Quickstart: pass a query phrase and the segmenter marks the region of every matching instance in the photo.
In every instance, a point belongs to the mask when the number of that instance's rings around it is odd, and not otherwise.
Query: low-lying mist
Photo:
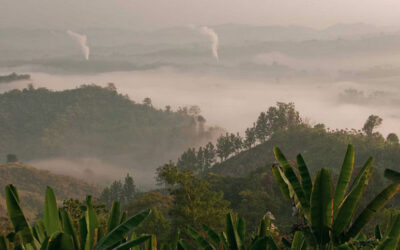
[[[42,73],[31,73],[32,81],[21,81],[0,85],[1,92],[17,88],[21,89],[26,87],[28,83],[33,83],[34,87],[44,87],[54,90],[61,90],[74,88],[83,84],[94,84],[105,86],[109,83],[114,83],[119,93],[126,94],[134,101],[140,102],[147,97],[151,97],[154,107],[162,109],[169,104],[174,110],[184,106],[198,105],[209,126],[218,125],[230,132],[238,132],[242,133],[255,122],[260,112],[265,110],[277,102],[294,102],[301,115],[311,124],[324,123],[328,128],[335,129],[349,128],[361,129],[368,116],[372,114],[378,115],[383,118],[383,124],[377,129],[385,135],[391,132],[400,133],[400,112],[398,108],[400,101],[396,78],[374,79],[366,81],[333,81],[301,78],[297,80],[288,78],[259,80],[242,78],[223,77],[219,75],[192,73],[186,73],[170,68],[164,68],[156,70],[108,73],[93,75],[53,75]],[[102,160],[92,158],[70,159],[58,158],[29,162],[33,166],[60,174],[69,175],[96,184],[106,184],[118,179],[122,179],[128,173],[133,176],[139,188],[143,190],[155,187],[155,170],[158,166],[128,169],[117,162],[107,163]],[[132,167],[141,163],[131,163]]]
[[[201,108],[203,116],[207,119],[207,124],[221,126],[232,132],[242,132],[256,120],[259,113],[278,101],[295,103],[302,116],[312,123],[324,123],[331,128],[360,128],[371,113],[383,117],[383,123],[379,130],[384,134],[391,132],[400,133],[400,112],[398,108],[399,102],[391,101],[370,103],[378,97],[372,96],[363,102],[357,102],[357,96],[343,96],[349,88],[364,92],[368,98],[368,93],[377,93],[383,89],[392,96],[398,96],[397,79],[386,79],[378,84],[371,80],[367,82],[337,81],[326,81],[311,79],[267,79],[263,80],[235,79],[213,75],[187,74],[168,68],[157,70],[107,73],[94,75],[52,75],[41,73],[32,73],[32,82],[35,87],[44,87],[55,90],[60,90],[74,88],[83,84],[96,84],[104,86],[111,82],[115,84],[119,92],[126,94],[135,101],[140,102],[147,97],[151,97],[154,107],[163,108],[168,104],[174,109],[183,106],[197,105]],[[25,88],[28,83],[23,81],[0,85],[0,91],[5,91],[15,88]]]
[[[39,169],[47,170],[57,174],[66,175],[71,176],[89,183],[97,185],[110,185],[113,181],[123,179],[128,174],[134,177],[136,186],[142,190],[154,187],[155,180],[154,175],[154,171],[150,169],[134,169],[134,170],[122,168],[116,164],[110,164],[95,158],[80,158],[76,159],[54,158],[55,159],[38,160],[27,163]]]

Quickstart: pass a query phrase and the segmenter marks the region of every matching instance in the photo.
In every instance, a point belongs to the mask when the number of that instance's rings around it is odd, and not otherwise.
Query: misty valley
[[[173,0],[160,17],[146,12],[147,5],[137,5],[143,12],[136,12],[129,1],[99,1],[100,9],[92,8],[94,3],[46,3],[56,11],[43,14],[41,9],[33,8],[18,20],[6,15],[1,7],[22,11],[20,4],[0,0],[0,14],[9,18],[0,27],[0,198],[0,250],[22,249],[121,250],[192,250],[269,250],[282,249],[303,250],[400,249],[400,91],[400,26],[335,21],[323,27],[295,23],[291,25],[252,22],[222,22],[218,19],[200,22],[177,21],[171,6],[190,7]],[[139,24],[142,17],[144,28],[128,27],[130,22]],[[145,20],[158,25],[147,27]],[[79,16],[83,8],[88,15]]]

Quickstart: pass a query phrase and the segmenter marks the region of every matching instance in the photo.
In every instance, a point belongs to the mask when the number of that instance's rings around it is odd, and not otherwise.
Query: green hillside
[[[282,131],[276,132],[267,141],[233,156],[225,161],[214,165],[212,171],[226,175],[237,176],[245,176],[260,167],[267,165],[271,166],[275,161],[272,148],[277,145],[285,152],[289,159],[295,159],[297,153],[302,153],[312,172],[321,167],[333,169],[334,171],[340,169],[340,165],[341,159],[345,153],[346,145],[350,143],[357,149],[356,162],[356,166],[360,167],[369,156],[375,156],[375,168],[379,172],[385,168],[400,170],[399,162],[400,160],[400,143],[392,143],[379,136],[368,136],[362,133],[342,130],[329,131],[318,126],[314,127],[304,124]]]
[[[16,154],[23,162],[33,160],[62,157],[67,158],[92,157],[131,169],[156,167],[162,163],[175,158],[178,154],[188,147],[206,142],[219,133],[220,129],[206,127],[204,118],[199,114],[199,110],[195,107],[183,108],[173,112],[169,107],[161,110],[152,106],[151,99],[147,98],[143,103],[138,103],[117,92],[113,84],[105,88],[94,85],[87,85],[74,89],[62,91],[53,91],[43,88],[36,89],[31,86],[22,90],[13,90],[0,95],[0,152]]]
[[[46,186],[51,186],[53,187],[59,201],[71,198],[83,199],[87,194],[98,195],[101,189],[100,188],[86,183],[80,180],[66,176],[53,174],[48,171],[36,169],[36,168],[17,162],[13,163],[0,164],[0,186],[3,191],[5,186],[11,183],[15,185],[18,189],[21,200],[29,217],[33,218],[43,205],[44,199],[43,195],[46,189]],[[3,193],[1,191],[0,206],[5,207]]]
[[[303,121],[299,113],[295,109],[294,104],[277,103],[277,106],[270,107],[266,112],[262,112],[253,126],[247,129],[243,137],[239,134],[227,134],[219,137],[215,146],[211,145],[206,148],[190,149],[184,152],[175,165],[182,170],[191,170],[210,184],[213,191],[222,192],[224,199],[230,202],[229,207],[245,218],[254,229],[257,222],[268,210],[278,217],[276,224],[286,230],[292,230],[289,226],[294,225],[296,217],[291,216],[292,208],[282,197],[280,190],[273,177],[272,168],[277,163],[272,149],[277,146],[281,148],[292,165],[296,166],[296,155],[301,153],[313,177],[320,168],[326,168],[332,173],[333,181],[337,181],[348,143],[354,145],[355,151],[355,159],[354,170],[356,174],[371,155],[375,158],[373,166],[373,176],[369,181],[368,189],[361,201],[363,207],[390,182],[382,175],[386,168],[400,171],[400,146],[398,136],[392,132],[386,138],[375,129],[382,123],[382,119],[374,115],[368,117],[362,129],[333,130],[326,128],[324,124],[311,125]],[[395,197],[388,206],[398,206],[400,202],[400,197]]]
[[[379,193],[383,187],[390,182],[383,177],[383,170],[387,168],[400,170],[398,163],[400,159],[400,143],[393,143],[378,135],[370,136],[357,132],[340,130],[330,131],[318,126],[314,127],[305,124],[301,125],[274,133],[267,141],[247,150],[241,152],[222,162],[216,163],[205,177],[213,186],[214,191],[223,191],[225,199],[231,202],[231,208],[238,212],[250,222],[254,222],[268,210],[273,212],[279,218],[276,223],[282,227],[293,224],[293,217],[290,216],[291,206],[286,206],[278,187],[272,176],[272,167],[276,162],[273,152],[273,146],[279,146],[294,166],[297,165],[294,161],[298,153],[302,154],[313,177],[317,170],[323,167],[328,169],[332,172],[334,181],[337,179],[346,150],[347,144],[352,143],[356,151],[355,164],[356,174],[368,158],[374,155],[374,173],[362,202],[363,206],[373,197]],[[395,197],[390,206],[397,207],[400,203],[400,197]]]

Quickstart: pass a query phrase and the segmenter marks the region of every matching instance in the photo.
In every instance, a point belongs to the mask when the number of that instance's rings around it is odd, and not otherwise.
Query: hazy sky
[[[318,28],[323,28],[338,23],[353,23],[360,22],[378,25],[400,26],[400,0],[394,0],[257,0],[0,0],[0,27],[32,27],[71,28],[100,27],[105,26],[137,29],[194,24],[207,24],[238,23],[264,25],[303,25]]]

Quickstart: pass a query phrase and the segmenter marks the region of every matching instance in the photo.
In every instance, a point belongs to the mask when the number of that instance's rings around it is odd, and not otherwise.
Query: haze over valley
[[[170,0],[24,1],[0,0],[0,188],[5,191],[0,193],[0,249],[158,249],[261,249],[400,249],[400,138],[400,2],[396,0],[369,1],[353,0],[322,1],[310,0],[283,1],[260,0]]]

